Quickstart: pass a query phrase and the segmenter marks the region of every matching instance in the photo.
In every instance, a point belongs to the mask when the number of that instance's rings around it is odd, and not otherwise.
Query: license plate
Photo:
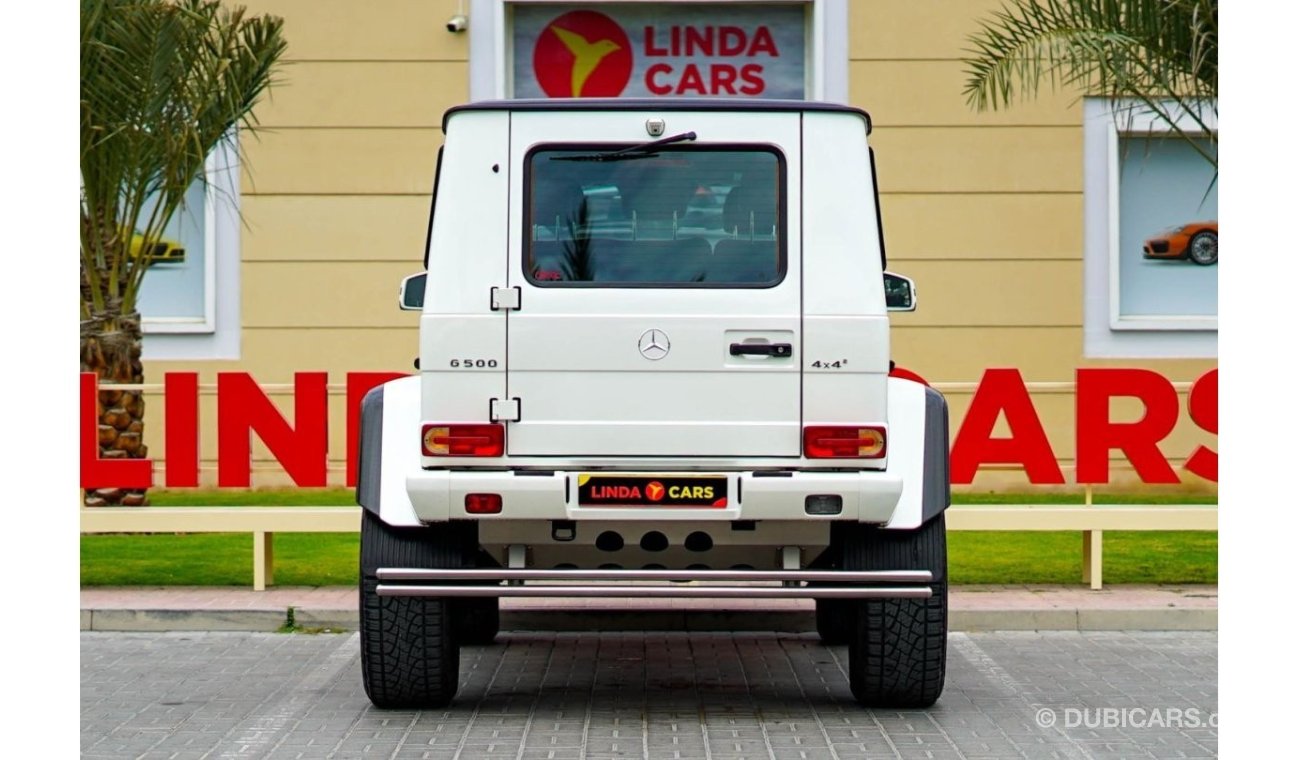
[[[727,506],[727,477],[723,475],[699,475],[685,476],[580,474],[578,478],[578,502],[580,506],[651,507],[695,507],[722,508]]]

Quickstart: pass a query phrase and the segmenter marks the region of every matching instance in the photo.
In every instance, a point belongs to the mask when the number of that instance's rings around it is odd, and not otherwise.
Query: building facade
[[[1002,5],[996,0],[809,0],[805,2],[538,3],[497,0],[249,0],[249,11],[283,16],[289,48],[279,81],[256,112],[262,130],[240,140],[238,181],[217,167],[232,156],[217,156],[203,220],[190,229],[204,255],[191,257],[199,302],[183,320],[161,296],[146,300],[146,378],[157,383],[168,372],[194,371],[208,384],[221,372],[245,372],[272,388],[271,397],[292,422],[294,373],[321,370],[340,389],[350,372],[413,371],[418,315],[396,309],[396,283],[421,268],[442,113],[468,99],[579,94],[784,96],[845,101],[871,113],[889,268],[916,279],[921,301],[917,312],[894,315],[893,355],[897,363],[946,389],[955,438],[978,383],[988,368],[1015,368],[1032,389],[1033,405],[1068,482],[1073,480],[1076,398],[1068,385],[1079,368],[1123,367],[1153,370],[1177,385],[1182,410],[1175,429],[1160,445],[1189,488],[1214,488],[1213,482],[1184,472],[1180,464],[1201,444],[1217,450],[1215,438],[1187,412],[1187,385],[1217,366],[1217,268],[1186,261],[1147,261],[1136,246],[1180,215],[1213,220],[1216,196],[1176,142],[1151,138],[1150,125],[1117,119],[1108,103],[1072,91],[1052,92],[997,112],[976,113],[966,103],[963,54],[980,21]],[[343,484],[347,416],[342,392],[329,399],[330,483]],[[575,63],[558,76],[548,62],[579,59],[556,25],[589,46],[603,38],[618,47],[579,71]],[[216,451],[216,396],[204,393],[200,406],[201,451],[208,483]],[[290,482],[263,445],[254,442],[254,484],[275,485]],[[975,479],[973,488],[1017,488],[1029,482],[1017,468],[986,468]],[[146,428],[152,451],[162,453],[164,404],[151,404]],[[1116,421],[1140,417],[1141,404],[1119,399],[1111,410]],[[1133,485],[1136,477],[1118,449],[1112,481]],[[1176,187],[1200,197],[1173,198]],[[993,434],[1009,435],[1005,419]]]

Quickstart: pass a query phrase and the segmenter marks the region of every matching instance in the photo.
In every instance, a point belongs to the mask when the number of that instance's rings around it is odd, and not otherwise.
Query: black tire
[[[817,631],[823,643],[829,646],[838,646],[848,644],[854,635],[856,624],[856,609],[854,600],[836,599],[816,599],[816,621]]]
[[[849,643],[850,686],[856,700],[865,707],[920,708],[931,706],[941,695],[945,682],[948,605],[945,519],[942,513],[914,531],[888,530],[864,526],[848,526],[844,544],[845,570],[930,570],[935,578],[931,584],[933,595],[927,599],[857,599],[856,630]]]
[[[376,707],[394,709],[440,707],[449,704],[457,691],[459,674],[459,649],[450,612],[452,603],[447,598],[378,597],[376,571],[379,567],[435,568],[460,567],[465,564],[464,532],[451,524],[432,528],[400,528],[389,526],[369,510],[362,509],[359,603],[362,675],[365,692]]]
[[[466,597],[455,601],[452,608],[457,639],[462,645],[491,645],[499,632],[499,599],[495,597]]]
[[[1217,233],[1207,230],[1196,233],[1189,241],[1187,251],[1187,257],[1196,264],[1206,266],[1217,264]]]

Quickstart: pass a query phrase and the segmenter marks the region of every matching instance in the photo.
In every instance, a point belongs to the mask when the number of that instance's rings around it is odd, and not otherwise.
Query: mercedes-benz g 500
[[[363,678],[370,700],[382,707],[437,706],[451,701],[458,687],[458,646],[495,637],[500,597],[598,597],[814,598],[818,631],[829,644],[847,644],[851,691],[862,704],[912,708],[934,703],[944,686],[947,616],[945,509],[949,506],[947,412],[943,396],[919,383],[891,377],[889,311],[915,307],[911,280],[886,272],[867,113],[854,108],[810,101],[584,100],[484,102],[453,108],[445,117],[423,271],[402,282],[402,307],[420,310],[418,375],[381,385],[363,400],[358,500],[362,507],[360,607]]]

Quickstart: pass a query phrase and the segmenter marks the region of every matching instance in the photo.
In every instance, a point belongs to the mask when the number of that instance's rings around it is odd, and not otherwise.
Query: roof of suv
[[[602,111],[617,110],[640,111],[766,111],[791,112],[824,111],[849,113],[861,116],[866,123],[867,132],[871,133],[871,120],[868,112],[856,107],[823,101],[723,98],[556,98],[540,99],[486,100],[455,106],[445,112],[441,126],[445,132],[449,118],[459,111]]]

